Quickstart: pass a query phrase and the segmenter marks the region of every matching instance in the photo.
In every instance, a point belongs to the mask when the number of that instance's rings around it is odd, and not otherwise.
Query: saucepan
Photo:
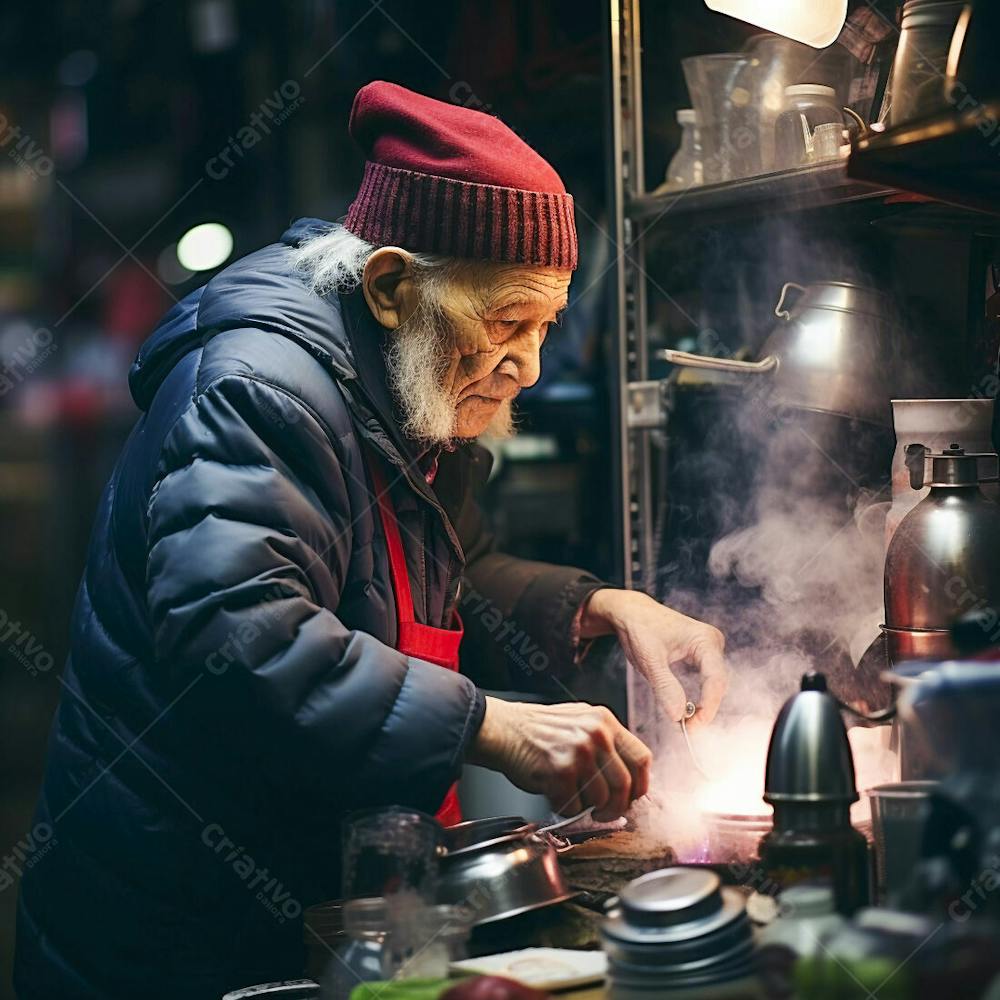
[[[445,839],[456,845],[449,848],[441,855],[437,902],[461,905],[471,911],[474,925],[486,924],[571,899],[576,895],[567,886],[557,856],[570,848],[570,843],[555,835],[554,831],[571,826],[590,814],[593,810],[587,809],[582,813],[545,826],[526,822],[520,817],[503,817],[460,824],[445,831]]]
[[[759,360],[747,361],[667,350],[658,353],[661,358],[679,366],[725,372],[757,382],[771,405],[831,413],[892,427],[891,399],[922,387],[922,378],[906,354],[906,340],[903,330],[896,324],[890,300],[881,291],[850,282],[824,281],[805,286],[790,282],[784,283],[774,312],[779,321],[765,342]],[[793,292],[797,299],[789,305]]]
[[[442,857],[437,894],[437,902],[461,905],[470,911],[475,925],[489,923],[568,900],[574,896],[565,883],[556,855],[569,848],[530,827],[449,852]]]

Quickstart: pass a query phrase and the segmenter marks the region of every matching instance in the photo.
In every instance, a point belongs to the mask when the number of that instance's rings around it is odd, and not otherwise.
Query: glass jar
[[[693,109],[681,109],[676,112],[676,119],[682,130],[680,146],[668,165],[663,191],[684,190],[703,183],[703,168],[701,156],[701,146],[696,113]]]
[[[814,161],[814,137],[819,126],[835,124],[843,129],[843,112],[837,101],[835,89],[828,86],[809,83],[786,87],[784,105],[775,122],[775,165],[777,169],[791,169]]]

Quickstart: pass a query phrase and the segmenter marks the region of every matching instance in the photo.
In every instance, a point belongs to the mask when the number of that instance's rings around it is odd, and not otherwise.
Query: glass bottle
[[[677,111],[676,118],[682,130],[681,137],[681,144],[668,165],[663,190],[683,190],[703,183],[703,170],[701,145],[696,116],[694,109],[682,109]]]

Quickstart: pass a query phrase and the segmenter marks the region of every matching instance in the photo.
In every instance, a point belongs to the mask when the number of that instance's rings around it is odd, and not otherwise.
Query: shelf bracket
[[[625,392],[627,426],[630,430],[663,428],[666,424],[667,408],[664,387],[665,383],[659,380],[629,382]]]

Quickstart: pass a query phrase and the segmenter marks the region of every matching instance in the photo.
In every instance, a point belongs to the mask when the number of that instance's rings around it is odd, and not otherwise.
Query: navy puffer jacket
[[[14,982],[21,1000],[215,999],[242,985],[302,975],[302,908],[339,893],[340,819],[352,808],[396,802],[433,813],[460,770],[463,755],[482,718],[484,700],[470,677],[521,686],[569,667],[571,622],[580,602],[600,584],[582,571],[517,560],[497,553],[472,496],[489,472],[489,455],[474,445],[443,456],[433,490],[427,485],[398,429],[385,381],[381,332],[360,295],[319,297],[289,267],[287,246],[329,224],[303,219],[277,243],[234,263],[173,308],[143,347],[129,376],[132,393],[143,413],[123,450],[100,506],[72,625],[71,652],[50,744],[35,828],[49,831],[45,854],[23,871]],[[398,654],[386,550],[365,465],[371,459],[384,462],[406,549],[417,618],[443,627],[458,602],[466,622],[462,675]]]

